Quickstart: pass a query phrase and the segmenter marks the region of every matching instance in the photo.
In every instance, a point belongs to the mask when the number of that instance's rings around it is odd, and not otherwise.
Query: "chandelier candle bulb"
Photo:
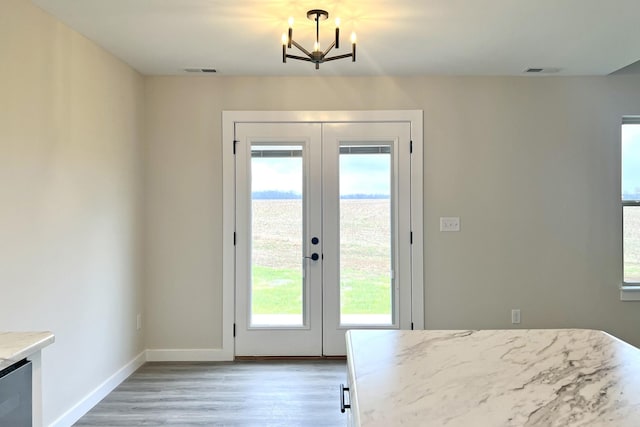
[[[356,60],[356,36],[355,32],[352,32],[351,36],[352,50],[352,62],[355,62]]]
[[[282,57],[283,63],[286,63],[286,56],[287,42],[287,38],[285,34],[282,34]]]

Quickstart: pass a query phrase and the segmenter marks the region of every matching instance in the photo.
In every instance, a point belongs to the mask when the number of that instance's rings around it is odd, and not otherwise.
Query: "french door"
[[[236,272],[235,355],[317,356],[345,354],[345,332],[349,329],[365,328],[408,329],[411,325],[411,130],[408,123],[235,123],[236,177]]]

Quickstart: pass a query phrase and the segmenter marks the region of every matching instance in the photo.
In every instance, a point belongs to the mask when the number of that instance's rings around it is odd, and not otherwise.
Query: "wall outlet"
[[[137,330],[141,330],[142,326],[142,316],[141,314],[137,314],[136,320],[136,324]]]
[[[521,322],[521,316],[520,309],[512,309],[511,312],[511,318],[512,324],[520,324]]]
[[[440,217],[440,231],[445,232],[455,232],[460,231],[460,217]]]

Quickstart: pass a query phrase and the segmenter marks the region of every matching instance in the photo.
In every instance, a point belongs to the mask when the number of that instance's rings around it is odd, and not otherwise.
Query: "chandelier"
[[[320,48],[319,31],[320,21],[328,19],[329,15],[327,11],[319,9],[314,9],[307,12],[307,18],[316,22],[316,37],[312,53],[293,40],[293,18],[289,17],[289,23],[288,34],[282,34],[282,57],[283,63],[286,63],[287,58],[311,62],[315,64],[315,70],[319,69],[320,64],[325,62],[352,57],[352,62],[356,62],[356,36],[353,32],[351,36],[352,52],[347,54],[326,57],[333,48],[339,49],[340,45],[340,18],[336,19],[335,35],[335,39],[328,48],[324,52]],[[293,45],[307,56],[301,56],[288,54],[286,49],[291,49]]]

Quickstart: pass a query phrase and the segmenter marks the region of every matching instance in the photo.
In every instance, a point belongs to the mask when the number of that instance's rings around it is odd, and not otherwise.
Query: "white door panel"
[[[345,330],[359,328],[411,328],[411,178],[410,126],[408,122],[391,123],[236,123],[236,265],[235,269],[236,325],[235,354],[239,356],[279,355],[293,356],[345,355]],[[310,258],[314,253],[319,255],[317,261]]]
[[[321,163],[313,160],[321,157],[320,124],[290,124],[238,124],[236,128],[236,206],[237,215],[236,234],[236,355],[246,356],[263,355],[309,356],[321,354],[321,300],[321,262],[302,257],[311,254],[311,238],[321,234],[321,199],[317,196],[321,191]],[[270,191],[291,192],[293,198],[276,200],[260,198]],[[286,304],[279,304],[277,300],[283,292],[291,300]],[[320,247],[314,247],[316,253],[321,253]]]
[[[410,258],[410,129],[408,123],[328,123],[323,126],[323,158],[324,170],[323,191],[324,262],[323,351],[325,355],[345,355],[345,330],[361,328],[409,329],[411,324],[411,293]]]

